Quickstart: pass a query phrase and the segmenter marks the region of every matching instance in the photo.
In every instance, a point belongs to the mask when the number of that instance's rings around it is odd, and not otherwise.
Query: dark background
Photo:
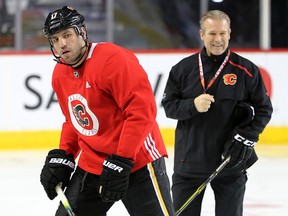
[[[177,49],[198,48],[202,46],[199,36],[200,0],[114,0],[113,11],[114,16],[113,35],[112,42],[131,49]],[[15,23],[16,15],[21,15],[21,50],[49,50],[48,43],[42,32],[44,22],[48,13],[65,5],[68,1],[56,0],[19,0],[21,3],[21,11],[15,9],[17,0],[0,0],[0,51],[15,50]],[[216,3],[210,0],[208,4],[208,9],[220,9],[227,13],[231,19],[231,26],[232,32],[231,36],[230,47],[241,48],[260,48],[259,22],[260,0],[225,0],[220,3]],[[94,42],[103,41],[107,41],[107,0],[69,0],[69,4],[85,16],[89,39]],[[288,0],[271,0],[271,37],[270,42],[271,48],[288,48]]]

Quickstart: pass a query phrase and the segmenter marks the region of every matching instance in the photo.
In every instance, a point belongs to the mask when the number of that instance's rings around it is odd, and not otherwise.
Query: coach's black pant
[[[139,170],[130,174],[129,187],[126,197],[122,201],[130,215],[137,216],[174,216],[174,211],[170,193],[170,186],[168,177],[166,171],[165,162],[164,158],[161,158],[148,164]],[[66,195],[71,205],[77,216],[105,216],[107,211],[111,208],[114,203],[112,202],[103,202],[101,198],[98,195],[97,188],[99,180],[99,175],[90,174],[78,167],[75,172],[65,192]],[[56,216],[66,216],[68,215],[62,204],[61,204],[56,212]]]
[[[222,176],[220,175],[215,178],[210,184],[214,192],[215,200],[215,216],[243,216],[243,202],[245,190],[245,187],[247,179],[246,172],[238,172],[238,173],[231,175]],[[174,173],[172,177],[173,184],[172,187],[172,194],[174,205],[176,211],[180,208],[207,178],[186,178]],[[184,216],[200,216],[201,212],[201,207],[205,189],[186,207],[186,209],[179,215]]]

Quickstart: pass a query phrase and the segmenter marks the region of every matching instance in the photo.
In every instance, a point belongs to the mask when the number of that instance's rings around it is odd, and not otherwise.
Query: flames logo
[[[235,85],[237,81],[237,76],[238,75],[234,74],[230,73],[232,74],[226,74],[223,76],[223,80],[225,85]]]

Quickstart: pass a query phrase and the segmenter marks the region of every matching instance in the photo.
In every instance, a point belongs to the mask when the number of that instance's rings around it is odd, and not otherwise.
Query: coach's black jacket
[[[258,67],[250,61],[231,51],[230,58],[212,86],[205,92],[214,96],[215,101],[207,112],[203,113],[199,113],[196,109],[194,103],[194,99],[204,92],[200,80],[198,58],[198,53],[192,55],[182,60],[171,69],[163,97],[162,102],[167,117],[178,120],[176,131],[175,140],[174,172],[189,177],[203,177],[209,175],[218,167],[221,162],[221,156],[225,142],[237,124],[235,117],[235,107],[240,102],[248,102],[255,108],[255,116],[252,122],[242,129],[244,134],[257,139],[260,134],[268,123],[272,114],[272,105],[265,87]],[[228,50],[222,56],[207,56],[204,48],[201,52],[202,61],[206,86],[209,81],[215,74],[219,68],[227,54]],[[235,170],[224,169],[222,174],[233,172],[240,169],[245,169],[249,167],[258,159],[255,151],[245,165],[244,163]],[[231,83],[225,81],[231,76],[233,79]]]

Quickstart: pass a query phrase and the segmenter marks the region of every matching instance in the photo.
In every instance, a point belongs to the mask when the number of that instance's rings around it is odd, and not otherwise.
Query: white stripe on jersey
[[[150,133],[149,132],[148,136],[144,142],[146,149],[149,153],[153,160],[155,160],[161,157],[161,156],[156,147],[155,142],[152,137]]]
[[[91,58],[93,52],[97,44],[98,43],[92,43],[91,47],[87,56],[86,60]]]

